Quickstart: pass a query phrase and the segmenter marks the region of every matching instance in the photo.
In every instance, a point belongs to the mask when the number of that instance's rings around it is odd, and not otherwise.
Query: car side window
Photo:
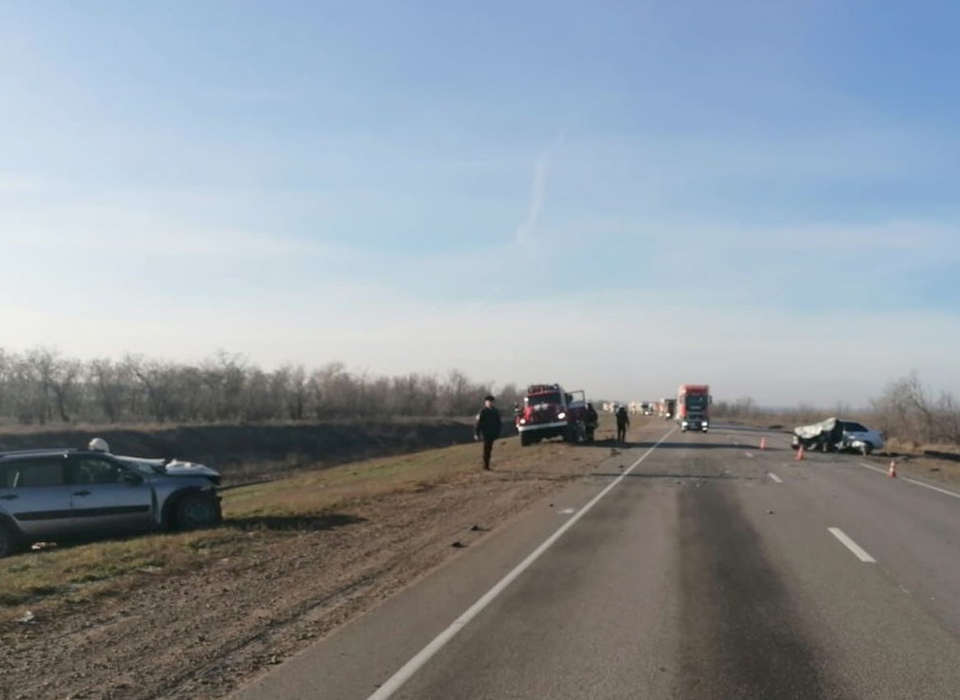
[[[81,484],[113,484],[120,483],[122,479],[123,469],[118,465],[110,461],[95,457],[80,457],[76,462],[74,473],[74,483]]]
[[[61,457],[27,460],[6,464],[5,484],[9,488],[25,488],[58,486],[66,484],[64,472],[65,460]]]
[[[858,423],[854,422],[846,422],[844,425],[844,429],[851,432],[867,432],[867,429],[862,425]]]

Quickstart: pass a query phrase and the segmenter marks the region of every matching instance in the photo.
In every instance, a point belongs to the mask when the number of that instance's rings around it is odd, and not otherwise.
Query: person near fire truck
[[[593,442],[595,433],[599,423],[599,416],[592,403],[587,403],[586,407],[585,420],[586,437],[588,442]]]
[[[483,467],[486,471],[491,469],[490,465],[493,445],[495,440],[500,437],[502,426],[501,414],[494,405],[495,399],[492,395],[487,395],[484,399],[484,406],[477,415],[475,429],[475,441],[483,441]]]
[[[617,442],[625,444],[627,428],[630,424],[629,415],[626,407],[622,405],[617,409],[616,415],[617,431]]]

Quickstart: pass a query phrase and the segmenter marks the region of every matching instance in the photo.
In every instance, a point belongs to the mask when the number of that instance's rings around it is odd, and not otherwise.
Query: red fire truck
[[[521,407],[516,416],[516,426],[519,433],[522,447],[545,439],[559,437],[568,442],[580,442],[586,439],[586,405],[585,392],[581,390],[567,392],[558,384],[535,384],[528,387]]]
[[[700,430],[707,433],[709,426],[709,407],[712,401],[710,394],[709,385],[701,385],[683,384],[679,386],[676,411],[676,419],[681,428],[682,433],[688,430]]]

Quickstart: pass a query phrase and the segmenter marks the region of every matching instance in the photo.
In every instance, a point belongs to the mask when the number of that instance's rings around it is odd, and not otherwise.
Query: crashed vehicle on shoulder
[[[223,520],[218,490],[221,475],[207,466],[174,460],[152,459],[115,455],[92,445],[87,449],[59,449],[25,450],[0,453],[0,558],[39,542],[54,542],[174,530],[187,530],[215,526]]]
[[[869,429],[857,422],[832,417],[818,423],[794,428],[792,439],[792,448],[797,449],[801,446],[808,450],[818,450],[826,452],[843,451],[854,451],[866,455],[884,449],[884,436],[878,431]]]

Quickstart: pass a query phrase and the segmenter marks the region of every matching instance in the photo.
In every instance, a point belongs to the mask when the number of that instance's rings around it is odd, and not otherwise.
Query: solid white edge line
[[[907,477],[898,477],[899,479],[934,491],[945,495],[960,499],[960,494],[920,481]],[[887,470],[862,462],[857,462],[858,465],[875,471],[885,475],[888,473]]]
[[[768,476],[775,482],[779,484],[783,484],[783,480],[777,475],[773,473],[768,473]]]
[[[862,561],[866,563],[876,563],[876,560],[853,540],[840,529],[835,527],[831,527],[827,530],[832,534],[856,556]]]
[[[494,586],[375,691],[367,700],[387,700],[396,692],[421,668],[435,655],[464,627],[478,615],[527,569],[551,546],[614,488],[619,484],[677,429],[674,427],[612,482],[590,501]]]

